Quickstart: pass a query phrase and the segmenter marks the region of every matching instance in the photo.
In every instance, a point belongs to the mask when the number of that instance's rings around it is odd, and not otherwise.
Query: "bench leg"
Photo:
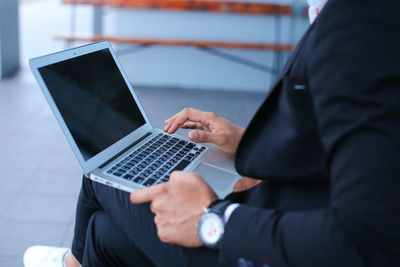
[[[95,36],[98,35],[102,35],[103,33],[103,8],[100,6],[96,6],[94,7],[93,20],[93,33]]]

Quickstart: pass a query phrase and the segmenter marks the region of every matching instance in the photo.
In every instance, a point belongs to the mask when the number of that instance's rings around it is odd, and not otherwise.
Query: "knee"
[[[104,255],[107,251],[110,246],[115,244],[115,235],[113,234],[114,230],[114,227],[110,226],[110,222],[107,216],[104,211],[97,211],[92,215],[88,230],[91,237],[93,246],[96,251],[96,254],[100,255]]]
[[[152,266],[151,261],[147,259],[131,240],[129,240],[125,234],[111,221],[109,216],[103,211],[98,211],[92,215],[89,225],[87,235],[87,242],[85,246],[84,266],[131,266],[134,261],[136,266],[149,266],[148,262]]]
[[[110,256],[108,255],[113,255],[112,249],[115,245],[112,237],[111,228],[107,230],[109,222],[106,214],[101,209],[92,215],[89,222],[86,234],[86,239],[84,251],[82,266],[113,266],[109,264],[110,260]]]

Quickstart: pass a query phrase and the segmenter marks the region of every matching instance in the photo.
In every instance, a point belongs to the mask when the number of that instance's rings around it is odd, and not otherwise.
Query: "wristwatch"
[[[215,249],[218,248],[219,243],[224,233],[224,228],[225,224],[224,217],[224,210],[233,202],[227,201],[217,200],[213,200],[209,206],[205,208],[205,212],[200,218],[197,230],[198,235],[204,246]]]

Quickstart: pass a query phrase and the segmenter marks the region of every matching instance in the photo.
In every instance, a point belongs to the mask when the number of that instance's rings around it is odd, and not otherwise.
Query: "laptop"
[[[91,44],[30,60],[30,67],[43,93],[78,161],[85,175],[94,181],[129,192],[161,183],[168,182],[170,173],[175,170],[199,173],[221,198],[229,194],[240,177],[235,170],[233,155],[223,152],[213,145],[197,144],[178,134],[167,134],[161,129],[153,128],[108,40]]]

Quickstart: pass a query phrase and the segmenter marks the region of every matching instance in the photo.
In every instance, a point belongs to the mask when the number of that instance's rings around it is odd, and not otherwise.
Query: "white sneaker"
[[[65,262],[64,264],[65,257],[70,250],[69,248],[65,248],[45,246],[30,246],[26,251],[23,256],[23,260],[25,267],[65,267]]]

